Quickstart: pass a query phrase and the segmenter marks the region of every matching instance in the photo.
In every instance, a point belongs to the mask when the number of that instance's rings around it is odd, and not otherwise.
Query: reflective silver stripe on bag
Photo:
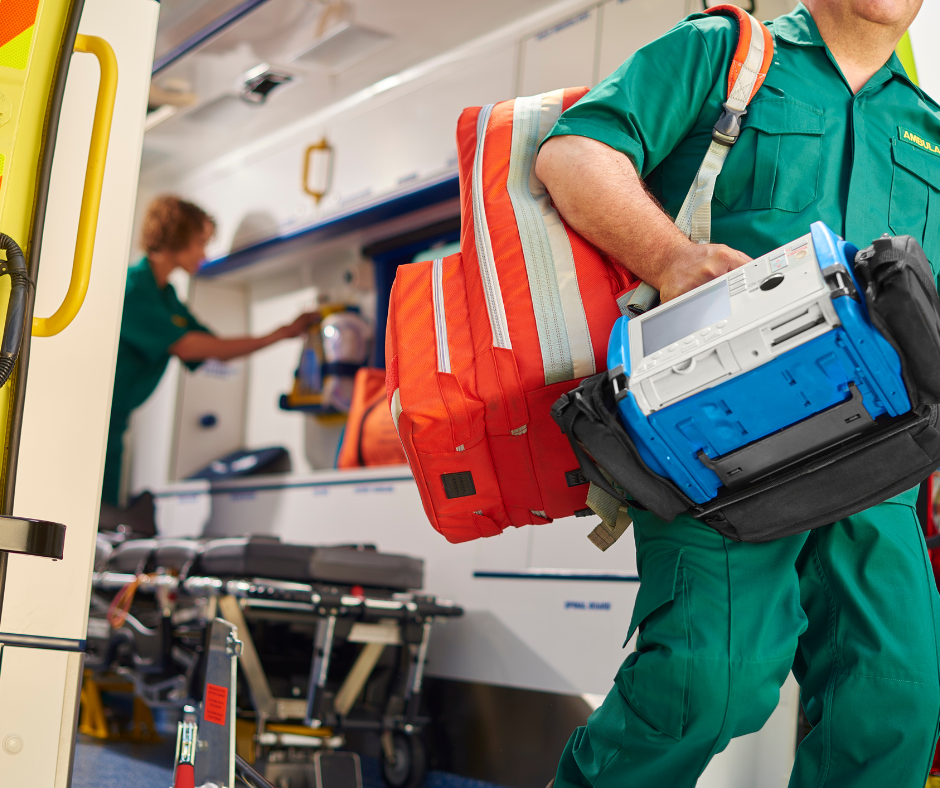
[[[438,371],[450,374],[451,370],[443,289],[443,258],[433,260],[432,273],[432,291],[435,325]]]
[[[535,175],[534,166],[539,146],[562,113],[564,91],[554,92],[516,99],[513,114],[513,130],[507,187],[520,236],[541,350],[546,385],[595,374],[596,368],[588,324],[578,283],[570,240],[545,188]]]
[[[494,105],[490,104],[482,108],[478,117],[477,130],[477,142],[471,181],[471,195],[474,224],[475,244],[485,296],[486,304],[492,332],[494,346],[511,349],[508,325],[492,248],[483,199],[482,173],[484,145],[488,123]]]

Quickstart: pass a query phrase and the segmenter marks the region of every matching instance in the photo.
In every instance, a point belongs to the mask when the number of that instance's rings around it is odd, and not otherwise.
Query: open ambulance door
[[[0,390],[0,661],[0,786],[68,786],[70,775],[109,413],[158,11],[155,0],[0,0],[0,229],[23,249],[30,280],[22,347],[11,379]],[[10,276],[0,276],[0,322],[9,304]]]

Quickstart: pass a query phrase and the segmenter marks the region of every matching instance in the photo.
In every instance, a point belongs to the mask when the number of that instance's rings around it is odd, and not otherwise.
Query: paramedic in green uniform
[[[303,314],[290,324],[262,337],[219,338],[197,320],[180,301],[168,279],[173,270],[181,268],[194,276],[205,258],[205,247],[215,230],[214,220],[196,205],[172,196],[156,198],[149,206],[144,221],[142,239],[147,255],[128,270],[113,393],[102,496],[103,504],[118,505],[121,477],[123,438],[131,412],[143,403],[157,387],[171,356],[176,356],[193,371],[206,359],[229,360],[268,346],[282,339],[299,336],[318,316],[314,313]]]
[[[641,583],[627,637],[638,631],[637,649],[625,659],[604,702],[571,737],[558,764],[555,787],[688,788],[731,739],[760,729],[778,703],[778,691],[792,669],[801,686],[801,702],[812,728],[797,750],[790,788],[923,788],[937,739],[940,702],[937,637],[938,597],[915,508],[916,489],[857,515],[811,532],[760,544],[733,542],[686,515],[668,524],[643,511],[632,511]],[[668,300],[804,234],[817,219],[862,248],[884,233],[911,234],[921,243],[936,272],[940,259],[940,107],[908,78],[893,50],[918,11],[922,0],[808,0],[770,24],[777,50],[768,77],[749,107],[714,191],[711,244],[695,246],[672,225],[709,143],[725,97],[728,69],[737,41],[737,25],[728,17],[694,15],[637,53],[560,118],[540,153],[536,169],[563,216],[574,228],[661,291]]]

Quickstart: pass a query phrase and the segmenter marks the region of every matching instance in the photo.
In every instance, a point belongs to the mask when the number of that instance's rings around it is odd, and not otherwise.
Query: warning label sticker
[[[204,708],[204,719],[209,722],[221,725],[226,724],[226,710],[227,704],[228,688],[212,684],[206,684]]]

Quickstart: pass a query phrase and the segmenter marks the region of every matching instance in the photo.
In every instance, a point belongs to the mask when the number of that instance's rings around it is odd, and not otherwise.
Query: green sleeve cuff
[[[581,136],[596,140],[616,150],[630,158],[638,172],[642,172],[644,154],[642,146],[638,141],[622,131],[613,124],[602,124],[581,118],[562,115],[545,139],[562,136]]]

